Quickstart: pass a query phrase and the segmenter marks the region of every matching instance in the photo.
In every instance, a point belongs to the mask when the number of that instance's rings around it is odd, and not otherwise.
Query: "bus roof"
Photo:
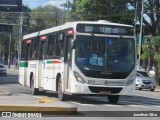
[[[40,35],[40,36],[43,35],[57,31],[64,29],[71,28],[75,28],[77,24],[81,23],[82,25],[82,23],[85,24],[100,24],[105,25],[103,24],[108,25],[122,26],[129,27],[134,27],[131,25],[121,24],[117,23],[113,23],[109,21],[104,20],[101,20],[97,21],[80,21],[68,22],[62,25],[50,28],[36,32],[29,34],[23,36],[23,39],[27,39],[36,37]]]

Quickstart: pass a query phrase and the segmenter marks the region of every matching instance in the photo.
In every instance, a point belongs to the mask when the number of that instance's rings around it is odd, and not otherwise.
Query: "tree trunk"
[[[159,71],[157,58],[157,52],[155,52],[155,59],[156,57],[155,62],[155,79],[157,84],[160,85],[159,76],[159,72],[157,71]]]

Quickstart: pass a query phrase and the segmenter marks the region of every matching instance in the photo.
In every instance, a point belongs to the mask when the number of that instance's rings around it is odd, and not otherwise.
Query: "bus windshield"
[[[131,71],[134,67],[135,63],[135,46],[134,39],[128,38],[116,38],[106,37],[90,36],[78,35],[75,43],[76,43],[75,47],[76,51],[76,64],[81,70],[90,71],[98,71],[107,73],[111,73],[118,72],[116,73],[123,72],[123,73]]]

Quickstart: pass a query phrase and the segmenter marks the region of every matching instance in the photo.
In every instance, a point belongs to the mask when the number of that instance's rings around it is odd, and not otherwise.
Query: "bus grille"
[[[102,91],[110,91],[112,93],[110,94],[114,94],[121,93],[119,92],[123,89],[121,88],[117,88],[103,87],[97,87],[89,86],[90,91],[94,93],[98,93]]]

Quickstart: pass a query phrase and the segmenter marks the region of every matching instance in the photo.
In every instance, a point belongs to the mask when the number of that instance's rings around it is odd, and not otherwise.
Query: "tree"
[[[18,45],[18,38],[17,40],[19,33],[18,34],[19,25],[19,21],[20,13],[8,12],[9,13],[5,12],[0,12],[0,23],[2,23],[13,25],[13,29],[11,33],[7,32],[5,33],[1,33],[0,36],[0,47],[1,45],[0,52],[0,57],[3,57],[6,61],[8,58],[9,50],[9,46],[11,46],[10,50],[11,49],[10,53],[11,52],[12,53],[11,56],[16,55],[17,57]],[[23,5],[23,12],[25,12],[25,13],[29,11],[30,9],[26,6]],[[12,37],[11,38],[11,45],[9,45],[10,38],[9,35],[10,37],[10,33]],[[26,25],[26,19],[24,16],[24,22]]]
[[[54,6],[50,5],[47,5],[43,7],[39,7],[33,10],[32,11],[30,15],[31,17],[30,21],[29,32],[33,32],[42,30],[47,28],[56,26],[63,23],[64,11]]]
[[[155,72],[155,79],[158,80],[159,76],[159,72],[160,72],[159,70],[160,68],[158,67],[160,63],[158,62],[160,62],[158,57],[160,53],[159,53],[160,41],[159,37],[156,36],[160,36],[160,11],[159,13],[160,9],[160,1],[158,0],[144,0],[144,13],[146,17],[144,18],[143,16],[143,23],[145,27],[143,30],[147,31],[146,30],[146,27],[149,31],[149,33],[151,36],[152,37],[150,43],[150,52],[151,52],[150,54],[149,61],[151,61],[149,65],[147,66],[152,66],[154,64],[156,69]],[[137,14],[138,18],[140,22],[141,14],[140,14],[141,12],[142,0],[134,0],[130,1],[130,4],[134,7],[135,7],[136,2],[138,7]],[[151,59],[154,58],[154,60]],[[160,80],[159,83],[160,85]]]
[[[160,12],[159,14],[160,6],[159,0],[144,0],[144,11],[145,17],[143,17],[143,23],[145,26],[145,27],[149,29],[151,37],[152,36],[156,36],[157,34],[157,30],[158,24],[160,17]],[[135,10],[136,2],[137,4],[137,18],[139,21],[140,23],[141,17],[142,0],[132,0],[128,2],[130,3],[130,4]]]
[[[23,35],[28,33],[28,28],[30,25],[30,19],[31,15],[30,17],[31,10],[28,6],[24,6],[23,4]]]
[[[75,15],[75,19],[82,20],[98,20],[102,19],[107,20],[114,22],[130,24],[134,25],[134,10],[129,8],[128,3],[129,0],[100,0],[102,1],[94,0],[74,0],[71,6],[71,9],[72,15]]]

